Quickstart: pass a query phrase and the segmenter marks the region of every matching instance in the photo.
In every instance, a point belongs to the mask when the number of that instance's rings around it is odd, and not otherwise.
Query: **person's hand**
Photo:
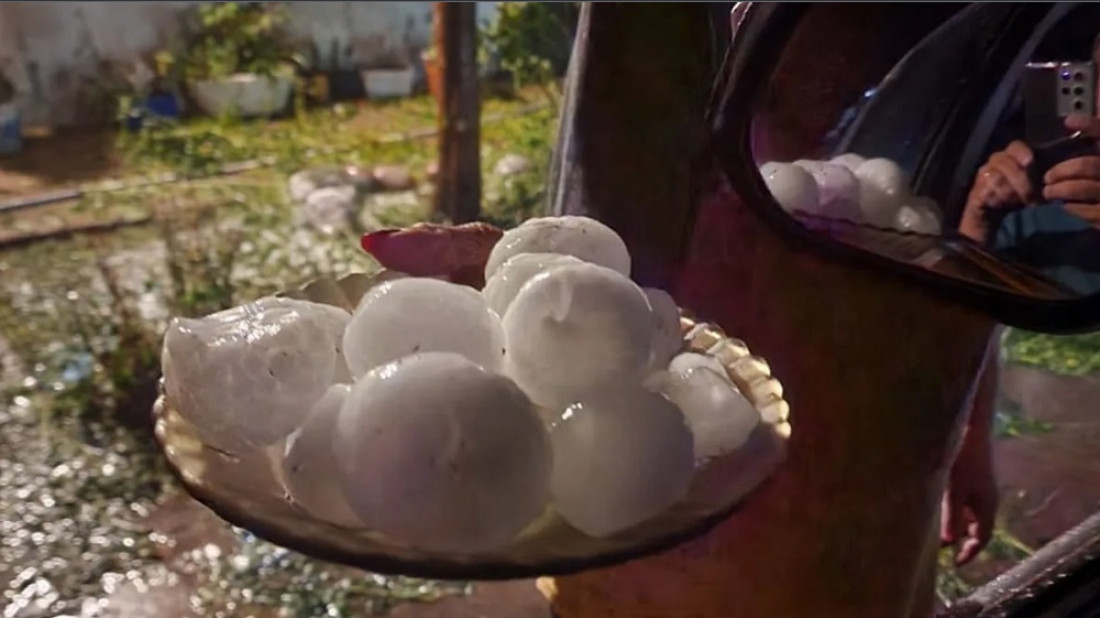
[[[1100,154],[1069,159],[1054,166],[1044,176],[1043,197],[1047,200],[1060,200],[1064,202],[1066,210],[1100,228]],[[1065,122],[1067,128],[1073,131],[1078,131],[1093,138],[1100,139],[1100,119],[1088,116],[1073,115],[1068,117]]]
[[[441,278],[480,289],[484,284],[484,268],[490,252],[503,233],[500,229],[485,223],[477,222],[456,226],[422,223],[400,229],[387,229],[363,234],[361,241],[361,247],[384,267],[413,276]]]
[[[980,242],[984,240],[987,228],[983,215],[984,209],[1029,204],[1033,202],[1034,192],[1026,168],[1032,163],[1034,156],[1030,148],[1023,141],[1014,141],[1003,150],[993,154],[986,163],[979,169],[967,199],[960,228],[961,232]]]
[[[1010,205],[1022,205],[1030,203],[1033,199],[1033,191],[1027,170],[1033,159],[1033,151],[1023,142],[1017,140],[1008,145],[1004,150],[994,153],[987,162],[978,170],[968,201],[985,207],[994,208]]]
[[[998,492],[993,470],[991,442],[989,435],[976,435],[983,430],[975,427],[969,427],[961,449],[952,467],[946,492],[943,497],[941,512],[941,541],[943,545],[955,547],[955,564],[960,566],[968,563],[986,546],[992,537],[998,505]]]

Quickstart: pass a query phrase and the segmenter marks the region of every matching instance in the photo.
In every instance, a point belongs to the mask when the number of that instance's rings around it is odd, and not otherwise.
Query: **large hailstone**
[[[832,158],[829,163],[840,165],[848,169],[853,172],[867,160],[863,157],[854,153],[845,153]]]
[[[351,508],[367,526],[406,544],[437,551],[473,552],[497,548],[513,539],[543,512],[548,502],[551,454],[547,432],[528,398],[509,378],[493,373],[454,353],[434,352],[414,355],[374,369],[355,384],[338,419],[335,445],[341,480]]]
[[[674,300],[668,293],[656,288],[642,288],[651,308],[654,325],[650,368],[665,367],[668,363],[683,347],[684,343],[680,325],[680,311]]]
[[[852,171],[841,164],[801,160],[794,163],[812,174],[818,189],[818,203],[814,212],[821,216],[859,222],[863,216],[859,206],[860,196],[860,182]]]
[[[606,390],[568,408],[550,430],[554,464],[551,485],[555,510],[575,528],[593,537],[607,536],[652,518],[683,498],[688,490],[694,470],[693,438],[681,412],[665,398],[636,387]]]
[[[723,369],[721,374],[706,366],[695,366],[684,372],[668,372],[657,390],[675,404],[684,415],[694,437],[695,458],[699,460],[726,455],[733,452],[745,443],[761,421],[760,412],[736,389]]]
[[[791,213],[800,212],[812,213],[816,212],[819,201],[818,188],[811,173],[800,167],[791,163],[769,162],[761,166],[759,171],[773,197],[786,212]]]
[[[487,281],[510,257],[523,253],[550,253],[570,255],[584,261],[610,268],[624,275],[630,275],[631,259],[624,242],[614,230],[597,220],[580,216],[530,218],[517,227],[505,232],[491,252],[486,264],[485,274]]]
[[[278,298],[269,298],[199,319],[174,318],[166,331],[162,356],[168,399],[180,414],[194,425],[206,444],[229,451],[238,451],[243,448],[268,446],[287,436],[305,420],[312,406],[332,384],[341,378],[340,337],[349,317],[346,310],[306,301]]]
[[[860,182],[860,207],[863,213],[864,220],[873,225],[881,227],[893,227],[898,209],[909,196],[908,176],[894,161],[884,158],[868,159],[854,171]]]
[[[897,229],[921,234],[938,235],[942,233],[942,220],[938,206],[935,201],[924,197],[914,197],[898,209],[894,224]]]
[[[499,316],[503,316],[524,284],[537,274],[558,266],[584,263],[579,259],[569,255],[546,253],[523,253],[514,255],[503,263],[487,281],[482,293],[490,309],[494,310]]]
[[[504,317],[503,324],[507,348],[506,371],[535,402],[546,407],[563,407],[588,391],[609,385],[638,384],[649,365],[652,347],[654,319],[646,296],[636,284],[614,270],[593,264],[584,263],[558,267],[535,276],[522,288]]]
[[[282,464],[283,482],[290,497],[306,511],[317,518],[349,528],[361,527],[362,523],[348,505],[338,478],[336,458],[333,449],[333,439],[339,414],[351,387],[345,383],[333,386],[315,403],[305,424],[288,437]]]
[[[472,288],[430,278],[404,278],[383,283],[369,290],[357,307],[346,330],[343,342],[347,364],[353,376],[361,376],[376,367],[417,352],[455,352],[492,371],[500,368],[504,352],[504,341],[498,316],[488,308],[482,295]]]

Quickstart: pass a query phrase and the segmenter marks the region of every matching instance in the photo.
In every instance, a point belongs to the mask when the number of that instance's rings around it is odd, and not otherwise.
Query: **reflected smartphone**
[[[1025,118],[1025,139],[1032,147],[1053,143],[1070,135],[1064,124],[1064,119],[1071,114],[1096,115],[1096,68],[1092,62],[1047,62],[1027,64],[1023,75],[1022,90]]]

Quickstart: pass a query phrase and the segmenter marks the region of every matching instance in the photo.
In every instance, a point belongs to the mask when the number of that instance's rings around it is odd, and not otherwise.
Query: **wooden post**
[[[480,147],[480,104],[476,40],[477,35],[476,2],[436,2],[434,9],[436,46],[442,69],[442,85],[440,101],[440,114],[439,161],[435,195],[435,213],[458,224],[476,220],[480,213],[481,190]]]

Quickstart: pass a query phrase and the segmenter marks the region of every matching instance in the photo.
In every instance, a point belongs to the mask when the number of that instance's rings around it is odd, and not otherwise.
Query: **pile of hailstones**
[[[760,172],[777,202],[788,212],[798,212],[922,234],[939,235],[942,231],[942,211],[933,199],[911,195],[907,174],[894,162],[885,158],[866,159],[850,152],[826,161],[798,160],[792,163],[770,162],[760,166]]]
[[[227,451],[279,448],[283,481],[290,498],[312,516],[347,528],[370,529],[400,543],[436,551],[477,552],[504,546],[547,512],[548,505],[575,528],[592,537],[604,537],[655,517],[685,496],[697,464],[739,449],[762,420],[758,411],[732,384],[726,371],[712,357],[685,352],[677,307],[667,293],[639,287],[629,279],[630,257],[619,235],[592,218],[537,218],[505,233],[488,258],[484,292],[437,279],[412,277],[393,279],[369,289],[352,314],[333,306],[273,297],[197,320],[175,319],[166,335],[163,358],[167,399],[193,425],[207,444]]]

